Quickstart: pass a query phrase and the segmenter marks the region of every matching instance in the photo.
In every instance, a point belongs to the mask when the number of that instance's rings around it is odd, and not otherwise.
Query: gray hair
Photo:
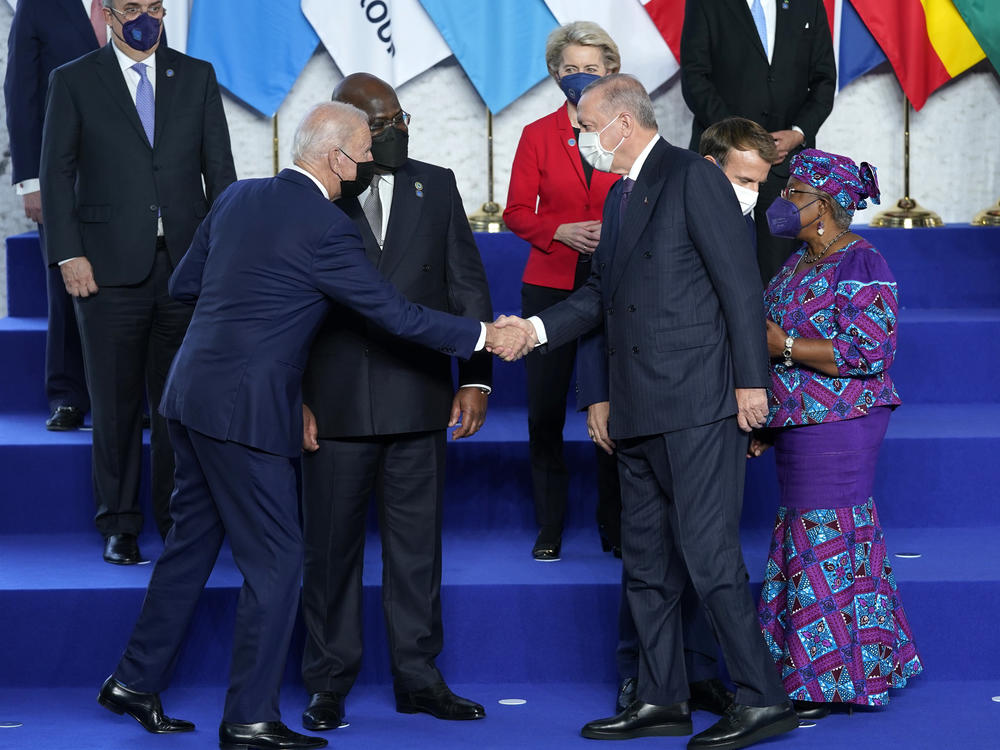
[[[853,217],[836,199],[830,197],[826,202],[830,209],[831,213],[831,219],[838,229],[842,231],[849,229],[851,225]]]
[[[331,151],[342,147],[358,129],[368,129],[368,118],[366,114],[352,105],[343,102],[331,101],[318,104],[308,111],[298,126],[293,137],[292,158],[295,163],[301,160],[310,161],[322,158]]]
[[[567,46],[572,45],[597,47],[601,50],[603,63],[608,73],[617,73],[620,69],[621,60],[618,46],[606,31],[596,23],[588,21],[575,21],[557,28],[551,32],[547,40],[545,56],[549,74],[558,81],[558,70],[562,61],[562,54]]]
[[[609,116],[623,112],[631,113],[644,129],[658,130],[658,126],[650,97],[639,80],[630,74],[612,74],[592,82],[584,90],[584,96],[597,94],[603,98],[598,108]]]

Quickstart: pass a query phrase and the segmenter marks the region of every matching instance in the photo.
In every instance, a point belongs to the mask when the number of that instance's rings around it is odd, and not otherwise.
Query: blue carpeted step
[[[880,459],[874,490],[887,525],[962,526],[974,518],[983,523],[1000,525],[1000,508],[991,489],[1000,485],[1000,464],[994,458],[1000,451],[1000,404],[929,404],[904,406],[894,412]],[[90,436],[89,432],[47,433],[42,414],[0,416],[0,476],[4,477],[4,533],[71,533],[92,528],[93,507],[90,488]],[[468,439],[448,442],[445,527],[454,530],[531,530],[534,526],[525,410],[521,409],[493,409],[482,432]],[[568,527],[589,528],[593,523],[596,500],[593,447],[587,438],[584,415],[570,412],[565,431],[565,454],[571,477]],[[742,526],[762,529],[770,526],[778,496],[772,455],[749,462]],[[144,482],[141,494],[145,506],[148,493]]]
[[[337,750],[524,750],[576,750],[589,746],[578,734],[583,723],[607,715],[612,698],[612,686],[593,680],[581,683],[453,683],[455,691],[485,704],[487,719],[474,722],[442,722],[425,715],[397,715],[389,687],[361,685],[352,690],[346,705],[349,726],[323,734]],[[1000,727],[1000,705],[989,699],[999,691],[995,680],[942,680],[922,677],[894,694],[889,709],[836,713],[816,723],[810,722],[784,737],[763,743],[760,747],[817,750],[836,750],[873,745],[910,750],[939,750],[950,747],[986,750],[995,746]],[[124,748],[134,750],[202,750],[215,746],[225,692],[219,687],[173,687],[164,694],[164,705],[169,714],[196,722],[196,732],[166,738],[146,733],[130,718],[113,716],[95,702],[98,685],[21,690],[0,689],[0,720],[18,719],[24,727],[0,731],[0,746],[14,748],[51,748],[81,750]],[[299,718],[307,697],[299,688],[285,689],[281,697],[282,718],[291,728],[301,730]],[[642,739],[627,745],[682,750],[689,737]],[[707,728],[717,718],[704,712],[694,712],[694,732]],[[501,705],[504,699],[522,699],[524,705]]]
[[[443,549],[443,599],[446,646],[438,664],[454,682],[504,682],[613,681],[620,563],[600,551],[596,531],[568,532],[561,563],[539,563],[530,558],[531,533],[445,534]],[[18,615],[6,618],[0,686],[97,685],[116,663],[138,613],[151,566],[115,567],[101,562],[99,541],[88,535],[0,536],[0,611]],[[921,553],[920,559],[891,558],[902,599],[927,670],[936,679],[988,679],[1000,674],[1000,652],[989,647],[1000,611],[1000,576],[995,539],[999,527],[977,526],[947,529],[886,528],[889,553]],[[228,552],[224,551],[201,602],[177,667],[177,685],[222,684],[226,677],[236,596],[241,580]],[[365,639],[369,645],[359,680],[364,683],[390,682],[380,601],[380,547],[375,538],[368,538],[365,568]],[[744,552],[755,593],[762,577],[770,534],[765,529],[744,533]],[[302,632],[299,627],[286,675],[286,680],[297,685]],[[155,541],[143,539],[146,555],[158,552]]]
[[[43,317],[47,316],[45,269],[37,232],[32,232],[8,237],[6,243],[8,315],[23,317]]]
[[[967,309],[903,310],[900,315],[900,332],[897,355],[892,371],[902,398],[907,404],[957,401],[1000,402],[1000,388],[996,387],[994,373],[1000,370],[1000,348],[987,343],[1000,340],[1000,307],[991,309]],[[0,381],[0,412],[45,409],[43,385],[45,324],[42,318],[0,318],[0,354],[13,365],[4,368],[4,376]],[[494,389],[490,399],[491,407],[525,406],[526,402],[525,367],[523,362],[509,364],[498,361],[494,366]],[[575,409],[575,396],[570,392],[569,405]]]

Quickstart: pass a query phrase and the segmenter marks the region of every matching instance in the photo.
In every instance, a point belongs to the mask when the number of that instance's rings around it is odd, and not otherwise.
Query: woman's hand
[[[751,437],[747,454],[747,458],[753,458],[761,456],[771,445],[755,435]]]
[[[589,255],[594,252],[600,239],[601,221],[583,221],[572,223],[566,223],[559,226],[554,235],[554,239],[565,244],[579,253]]]
[[[766,322],[767,326],[767,342],[769,355],[772,359],[782,357],[785,346],[785,341],[787,334],[783,329],[771,320],[767,318]]]

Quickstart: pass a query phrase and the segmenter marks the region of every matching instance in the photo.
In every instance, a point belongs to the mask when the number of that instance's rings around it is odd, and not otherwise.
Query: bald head
[[[373,75],[361,72],[348,75],[335,87],[331,100],[351,104],[367,114],[370,124],[376,124],[380,121],[390,121],[402,111],[395,91],[388,83]]]

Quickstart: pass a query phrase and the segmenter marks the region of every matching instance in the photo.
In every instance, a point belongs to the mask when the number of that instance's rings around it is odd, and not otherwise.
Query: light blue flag
[[[270,0],[249,5],[235,0],[193,0],[190,16],[187,54],[213,63],[220,84],[232,94],[262,114],[269,116],[276,113],[301,71],[316,49],[319,42],[318,36],[302,12],[299,0]]]
[[[474,86],[491,111],[499,112],[548,75],[544,57],[547,35],[559,25],[543,0],[420,0]]]

